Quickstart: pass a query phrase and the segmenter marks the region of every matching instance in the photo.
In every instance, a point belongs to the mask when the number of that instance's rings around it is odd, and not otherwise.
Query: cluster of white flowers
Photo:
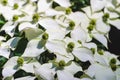
[[[108,50],[107,42],[109,41],[109,36],[108,32],[110,31],[111,25],[117,27],[115,28],[120,29],[120,0],[90,0],[90,5],[85,7],[81,8],[81,11],[72,11],[71,7],[73,4],[68,0],[0,0],[0,14],[5,20],[5,24],[2,20],[0,23],[4,23],[4,25],[0,27],[0,33],[4,32],[5,35],[0,35],[0,55],[7,59],[6,63],[2,67],[2,79],[5,80],[120,80],[120,62],[117,55],[111,54]],[[23,75],[19,77],[15,77],[16,73],[22,69],[28,75]],[[99,43],[107,49],[98,48],[98,44],[93,41],[93,39],[97,40]]]

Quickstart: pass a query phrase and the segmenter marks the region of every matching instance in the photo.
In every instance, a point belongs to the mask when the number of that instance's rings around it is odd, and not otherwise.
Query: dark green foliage
[[[71,4],[72,4],[71,8],[73,9],[71,10],[75,12],[76,11],[81,11],[81,8],[85,7],[89,5],[90,5],[90,0],[70,0]]]
[[[17,46],[13,53],[14,56],[21,56],[26,48],[28,41],[26,38],[21,38],[23,39],[19,39],[21,40],[19,41]]]
[[[78,72],[74,74],[74,77],[80,78],[84,73],[85,72],[79,71]]]
[[[88,69],[88,67],[92,64],[88,61],[84,62],[80,62],[80,64],[83,70]]]
[[[49,53],[47,50],[41,54],[39,60],[40,63],[42,64],[46,63],[51,60],[54,60],[56,57],[57,56],[53,53]]]
[[[31,73],[28,73],[23,70],[18,70],[13,76],[15,77],[13,78],[18,78],[28,76],[32,75],[30,76],[35,76]]]
[[[53,1],[52,6],[52,8],[54,8],[58,6],[60,6],[60,5]]]
[[[3,16],[3,15],[0,14],[0,30],[5,23],[6,22],[7,22]]]
[[[75,57],[74,60],[75,62],[79,64],[82,68],[84,70],[88,69],[88,68],[91,64],[89,61],[83,62],[79,60],[79,59]]]
[[[7,60],[8,59],[2,56],[0,56],[0,68],[3,67],[3,66],[6,62]]]
[[[46,30],[44,27],[39,24],[38,23],[38,28],[44,31]]]
[[[71,39],[71,37],[70,33],[71,35],[70,31],[69,33],[64,36],[66,37],[70,37]]]
[[[2,80],[3,76],[2,78],[2,68],[7,61],[8,59],[2,56],[0,56],[0,80]]]

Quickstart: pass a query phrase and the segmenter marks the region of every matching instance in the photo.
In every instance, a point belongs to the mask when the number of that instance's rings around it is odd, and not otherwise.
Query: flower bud
[[[115,71],[117,68],[116,64],[110,64],[112,70]]]
[[[9,0],[2,0],[2,3],[5,7],[7,5],[8,1]]]
[[[87,26],[88,31],[91,31],[95,28],[96,22],[95,18],[94,20],[93,18],[90,22],[88,28]]]
[[[116,59],[114,58],[113,57],[110,61],[111,64],[116,64]]]
[[[99,50],[98,53],[98,54],[103,55],[104,54],[103,50]]]
[[[74,47],[75,47],[75,44],[73,42],[69,42],[71,43],[68,43],[67,47],[67,51],[70,52],[72,52]]]
[[[24,59],[21,57],[20,56],[17,60],[17,64],[20,66],[22,66],[24,62]]]
[[[40,17],[38,13],[35,13],[32,18],[33,22],[37,22],[38,21]]]
[[[16,2],[13,6],[13,9],[18,9],[19,6]]]
[[[46,33],[45,32],[42,36],[43,41],[44,40],[47,40],[49,37],[50,36]]]
[[[19,19],[18,15],[14,15],[13,17],[13,21],[17,21]]]
[[[67,8],[66,10],[66,14],[70,14],[72,12],[71,8]]]
[[[91,25],[91,24],[87,27],[88,31],[92,31],[94,29],[94,25]]]
[[[115,71],[117,67],[116,64],[116,59],[114,58],[112,58],[109,63],[112,70]]]
[[[89,24],[94,25],[96,25],[96,20],[94,19],[92,19]]]
[[[91,48],[91,50],[93,53],[94,55],[95,53],[95,48]]]
[[[103,20],[103,22],[107,23],[109,17],[109,13],[105,13],[102,18]]]
[[[64,67],[65,65],[66,64],[64,60],[62,60],[58,63],[59,67]]]
[[[72,21],[70,21],[69,24],[69,29],[72,30],[74,29],[75,25],[76,24]]]

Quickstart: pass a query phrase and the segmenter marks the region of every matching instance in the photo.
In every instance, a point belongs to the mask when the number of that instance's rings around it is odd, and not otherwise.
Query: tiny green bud
[[[91,50],[93,53],[94,55],[95,53],[95,48],[91,48]]]
[[[17,60],[17,64],[20,66],[22,66],[24,62],[24,59],[21,57],[20,56]]]
[[[92,19],[89,24],[94,25],[96,25],[96,20],[94,19]]]
[[[95,18],[94,20],[93,18],[90,22],[88,27],[86,28],[90,31],[91,31],[95,28],[96,22]]]
[[[94,25],[91,25],[91,24],[86,28],[90,31],[92,31],[94,29]]]
[[[65,65],[66,64],[64,60],[62,60],[58,63],[59,67],[64,67]]]
[[[13,6],[13,9],[18,9],[19,6],[16,2]]]
[[[110,64],[116,64],[116,60],[117,59],[113,58],[110,60]]]
[[[103,50],[98,50],[98,54],[103,55],[104,54]]]
[[[79,39],[78,42],[79,44],[83,44],[82,43]]]
[[[69,24],[69,29],[72,30],[74,29],[75,25],[76,24],[72,21],[70,21]]]
[[[35,13],[32,18],[34,22],[37,22],[38,21],[40,17],[38,13]]]
[[[13,17],[13,21],[17,21],[19,19],[18,15],[14,15]]]
[[[114,58],[112,58],[109,63],[111,67],[112,70],[115,71],[117,67],[116,64],[116,59]]]
[[[105,22],[106,23],[109,17],[109,13],[105,13],[102,18],[103,18],[103,22]]]
[[[112,70],[115,71],[117,68],[116,64],[110,64]]]
[[[47,33],[44,33],[42,36],[43,41],[44,40],[47,40],[49,36]]]
[[[8,1],[9,0],[2,0],[2,3],[5,7],[7,5]]]
[[[66,10],[66,14],[70,14],[72,12],[71,8],[67,8]]]
[[[51,17],[54,19],[57,17],[55,16]]]
[[[69,42],[71,43],[68,43],[67,47],[70,48],[74,48],[75,44],[73,42]]]
[[[71,43],[68,43],[67,47],[67,51],[70,52],[72,52],[74,47],[75,47],[75,44],[73,42],[69,42]]]
[[[109,18],[109,13],[105,13],[104,16],[104,17]]]

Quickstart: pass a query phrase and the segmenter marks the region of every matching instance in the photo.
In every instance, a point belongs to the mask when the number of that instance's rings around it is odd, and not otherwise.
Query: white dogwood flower
[[[16,72],[21,69],[27,72],[35,73],[34,72],[34,66],[38,67],[39,65],[40,67],[40,63],[36,61],[32,62],[32,59],[30,63],[29,59],[27,60],[24,58],[16,56],[15,56],[11,58],[5,63],[5,65],[3,67],[2,74],[4,78],[8,77],[12,77],[15,73]],[[28,66],[29,66],[29,67],[28,68]]]

